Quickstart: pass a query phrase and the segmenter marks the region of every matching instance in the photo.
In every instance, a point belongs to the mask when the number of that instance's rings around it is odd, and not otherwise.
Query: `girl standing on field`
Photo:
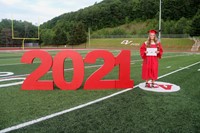
[[[161,43],[158,40],[156,36],[157,32],[158,31],[152,30],[151,30],[147,33],[149,33],[149,36],[147,41],[143,43],[141,47],[140,48],[140,53],[142,60],[143,58],[142,71],[142,79],[146,81],[145,87],[148,87],[157,88],[154,83],[155,83],[155,79],[156,81],[158,77],[158,59],[162,57],[163,51]],[[150,80],[153,82],[149,83],[148,81]],[[151,49],[152,48],[154,49]]]

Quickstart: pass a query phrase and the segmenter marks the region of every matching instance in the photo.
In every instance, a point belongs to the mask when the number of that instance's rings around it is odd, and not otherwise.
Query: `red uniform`
[[[158,58],[161,58],[162,56],[163,50],[161,45],[159,42],[156,46],[156,44],[152,44],[151,43],[150,48],[158,48],[159,54],[158,52],[157,56],[146,56],[146,53],[145,53],[147,45],[146,43],[143,43],[140,49],[140,54],[143,60],[142,71],[142,78],[143,80],[147,80],[151,79],[153,80],[157,80],[158,76]]]

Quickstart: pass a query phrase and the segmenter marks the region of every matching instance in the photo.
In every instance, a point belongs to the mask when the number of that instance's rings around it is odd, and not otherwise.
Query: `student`
[[[151,30],[147,33],[149,34],[148,40],[142,44],[142,46],[140,48],[140,54],[143,60],[142,69],[142,79],[146,81],[145,87],[148,87],[157,88],[154,83],[155,83],[155,79],[156,81],[158,77],[158,59],[162,57],[163,51],[161,43],[158,40],[156,36],[157,32],[156,30]],[[147,48],[154,48],[154,55],[148,53]],[[148,81],[150,80],[153,82],[149,83]]]

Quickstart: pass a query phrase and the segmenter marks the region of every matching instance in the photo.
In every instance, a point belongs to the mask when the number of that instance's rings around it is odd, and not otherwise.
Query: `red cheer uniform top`
[[[157,48],[159,52],[157,55],[158,56],[146,56],[145,50],[146,52],[147,44],[145,43],[144,42],[140,48],[140,54],[143,60],[142,69],[142,79],[144,80],[148,80],[152,79],[153,80],[157,80],[158,76],[158,58],[161,58],[163,53],[162,45],[158,42],[157,44],[150,44],[150,48]]]

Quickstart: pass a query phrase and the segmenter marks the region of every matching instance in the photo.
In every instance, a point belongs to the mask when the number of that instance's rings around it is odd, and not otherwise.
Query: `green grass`
[[[114,38],[116,39],[111,38],[103,39],[105,38],[101,39],[91,39],[90,45],[87,45],[87,47],[92,48],[108,48],[125,49],[138,50],[140,45],[144,43],[147,39],[145,38]],[[163,48],[167,51],[171,50],[186,51],[190,51],[191,48],[194,43],[194,41],[187,38],[162,38],[162,42]],[[125,45],[120,43],[126,40],[132,41],[133,44],[139,44],[139,46],[130,45],[130,44]]]
[[[199,124],[200,118],[200,108],[199,104],[200,88],[200,82],[198,82],[200,72],[196,70],[200,69],[200,64],[160,79],[160,81],[168,82],[176,84],[180,86],[181,90],[175,93],[159,93],[142,91],[138,88],[101,102],[48,120],[14,131],[15,132],[199,132],[200,128]],[[76,106],[108,95],[121,90],[87,91],[83,90],[82,87],[76,91],[61,91],[56,86],[54,91],[22,91],[19,85],[4,88],[0,88],[0,129],[2,129],[18,124],[42,117],[56,112],[71,108]],[[166,52],[160,61],[159,68],[159,75],[163,75],[196,62],[200,61],[200,54],[180,53],[168,53]],[[34,64],[28,65],[24,64],[6,65],[11,63],[10,59],[15,63],[19,63],[21,53],[4,53],[0,53],[5,58],[0,58],[0,72],[9,71],[13,72],[17,75],[30,73],[39,65],[39,61],[37,59]],[[131,54],[131,79],[134,79],[135,85],[136,85],[144,81],[141,80],[141,59],[138,52],[132,51]],[[118,75],[118,68],[116,68],[105,78],[115,79]],[[85,80],[93,72],[98,68],[85,68]],[[68,68],[72,66],[70,60],[66,60],[65,68]],[[44,75],[43,79],[52,79],[51,73]],[[88,51],[78,51],[84,58]],[[117,50],[110,50],[115,56],[121,51]],[[104,62],[99,59],[94,65],[102,64]],[[67,71],[68,75],[72,75],[73,71]],[[49,52],[54,56],[58,52]],[[66,80],[70,80],[72,77],[66,77]],[[170,69],[166,67],[171,66]]]

